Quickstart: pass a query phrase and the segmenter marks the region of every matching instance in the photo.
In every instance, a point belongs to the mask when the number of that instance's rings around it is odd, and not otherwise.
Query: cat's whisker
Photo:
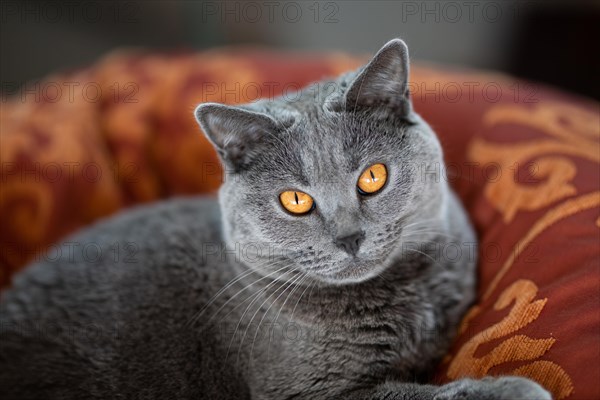
[[[305,287],[304,291],[300,294],[296,303],[289,318],[290,323],[291,322],[295,319],[294,318],[295,311],[299,304],[302,298],[308,289],[311,288],[311,290],[309,296],[309,300],[310,298],[310,294],[312,294],[312,289],[313,291],[315,283],[314,281],[309,284],[309,285]],[[270,351],[271,339],[269,336],[269,342],[267,352],[267,356],[269,357],[270,355]],[[309,274],[305,274],[305,275],[304,279],[298,284],[300,285],[307,279],[309,279]],[[277,321],[277,316],[273,325],[275,325]]]
[[[260,326],[265,317],[267,316],[270,309],[275,303],[285,292],[288,287],[293,284],[293,281],[297,280],[297,276],[296,278],[291,278],[287,281],[279,288],[278,288],[265,299],[257,309],[250,320],[250,321],[244,332],[242,339],[240,343],[240,347],[238,350],[238,360],[239,358],[239,354],[247,333],[250,327],[252,322],[264,304],[268,301],[281,290],[281,292],[275,300],[271,302],[271,303],[265,312],[264,312],[262,317],[258,324],[258,326],[253,340],[253,344],[259,332]],[[252,355],[253,345],[250,353],[250,359]]]
[[[415,232],[411,232],[404,235],[401,235],[399,238],[403,240],[409,239],[413,239],[419,236],[430,235],[432,235],[438,237],[444,237],[450,239],[455,239],[456,237],[439,232],[423,231],[419,231]],[[431,238],[430,240],[421,240],[425,243],[432,242]]]
[[[246,314],[250,308],[262,294],[268,290],[268,288],[277,282],[276,280],[273,280],[263,288],[252,294],[234,308],[234,310],[249,299],[253,298],[251,302],[247,305],[238,322],[229,343],[225,359],[226,361],[230,352],[231,347],[235,339],[238,330]],[[224,318],[230,314],[228,313]],[[230,313],[233,311],[231,309]]]
[[[294,313],[300,302],[300,301],[308,289],[309,287],[313,287],[314,283],[314,281],[307,286],[306,286],[304,290],[300,295],[294,307],[290,316],[290,320],[293,320]],[[305,278],[308,279],[308,274],[306,274]]]
[[[452,235],[445,232],[429,230],[414,230],[416,231],[407,232],[403,233],[400,237],[401,239],[404,238],[414,235],[421,234],[419,235],[429,234],[433,234],[439,236],[441,236],[452,239],[457,239],[456,235]]]
[[[241,325],[245,316],[249,310],[252,306],[257,301],[261,294],[265,292],[273,285],[279,281],[276,279],[266,285],[263,289],[258,292],[256,296],[246,308],[243,313],[238,322],[235,329],[229,344],[225,359],[227,360],[230,350],[234,340],[235,340],[235,336]],[[295,271],[290,271],[285,274],[291,273]]]
[[[261,325],[268,313],[271,308],[277,301],[288,289],[302,278],[306,277],[306,273],[295,278],[290,280],[286,287],[284,283],[282,292],[278,295],[276,299],[272,302],[264,313],[258,324],[251,349],[250,353],[250,358],[251,358],[254,347],[255,342],[260,329]],[[238,360],[241,348],[252,322],[261,308],[279,289],[277,289],[274,293],[269,296],[258,308],[252,317],[243,335],[238,352]],[[282,308],[281,307],[279,311],[280,313]],[[285,307],[285,301],[283,305]]]
[[[388,282],[388,280],[383,276],[383,272],[385,271],[381,271],[376,274],[376,277],[384,281],[384,282]]]
[[[237,282],[247,276],[253,273],[258,273],[258,271],[269,268],[278,263],[276,262],[269,264],[264,266],[260,268],[249,268],[249,270],[241,274],[234,278],[214,295],[211,298],[202,308],[202,309],[191,318],[188,321],[185,326],[190,326],[196,323],[197,321],[209,307],[213,304],[216,299],[230,287]]]
[[[304,280],[308,277],[308,273],[303,273],[302,278],[299,282],[295,283],[295,287],[292,289],[279,309],[279,310],[274,321],[274,324],[276,324],[281,313],[290,297],[301,285]]]
[[[237,309],[247,301],[254,297],[258,295],[263,291],[269,287],[265,287],[261,289],[257,293],[253,293],[231,309],[228,313],[223,316],[219,322],[224,319]],[[281,271],[281,270],[289,267],[289,265],[287,265],[275,272]],[[274,278],[274,282],[281,282],[281,280],[277,278]],[[284,276],[288,274],[288,272],[284,272],[283,275]],[[287,282],[287,279],[283,281]],[[290,271],[290,273],[292,272],[294,271]],[[250,286],[253,284],[249,285]]]
[[[243,292],[248,289],[252,286],[261,281],[268,278],[273,275],[278,273],[284,270],[290,266],[290,264],[286,264],[274,271],[252,282],[241,289],[231,297],[222,305],[216,310],[206,323],[205,326],[208,326],[210,322],[217,315],[218,315],[223,308]],[[270,265],[270,267],[278,266],[282,264],[278,263]],[[283,260],[280,262],[289,261],[287,260]]]
[[[332,266],[333,262],[326,262],[328,263],[324,263],[324,265],[331,265],[329,268],[324,269],[320,268],[316,268],[314,269],[319,269],[321,274],[327,273],[332,271],[336,270],[337,267],[334,265],[333,264]]]
[[[220,295],[233,285],[245,277],[253,273],[257,273],[256,269],[249,268],[249,270],[242,273],[231,280],[214,295],[208,301],[197,314],[194,315],[185,325],[186,327],[194,324],[210,306]]]
[[[409,251],[413,251],[421,254],[427,257],[433,261],[436,264],[440,265],[439,261],[434,259],[433,257],[426,253],[419,250],[414,249],[410,248],[406,249]]]
[[[439,218],[429,218],[431,219],[427,219],[416,221],[410,224],[402,226],[402,229],[406,229],[411,227],[414,226],[424,224],[428,224],[432,222],[438,222],[439,220]]]
[[[275,326],[277,322],[281,312],[285,306],[289,298],[298,287],[308,278],[309,274],[305,273],[300,281],[290,293],[280,308],[272,325],[275,329]],[[268,338],[267,356],[268,358],[270,357],[270,353],[271,337]],[[254,343],[253,341],[252,349],[250,354],[252,354],[252,351],[254,347]],[[292,320],[290,317],[289,321],[291,322]],[[256,336],[255,335],[254,341],[256,340]],[[305,290],[309,287],[306,287],[304,291],[307,291]],[[297,306],[298,302],[296,305]]]

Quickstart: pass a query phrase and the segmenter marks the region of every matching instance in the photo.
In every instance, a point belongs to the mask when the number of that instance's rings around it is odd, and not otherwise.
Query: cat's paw
[[[440,387],[436,392],[433,400],[552,400],[552,395],[537,383],[525,378],[509,376],[495,378],[489,377],[480,380],[464,379],[450,383]]]

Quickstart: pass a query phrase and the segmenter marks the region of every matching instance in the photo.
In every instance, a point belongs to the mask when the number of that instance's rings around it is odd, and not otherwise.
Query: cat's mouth
[[[329,283],[338,285],[342,284],[357,283],[366,281],[380,274],[386,267],[381,262],[373,260],[369,260],[359,257],[348,257],[326,268],[312,272],[320,280]]]

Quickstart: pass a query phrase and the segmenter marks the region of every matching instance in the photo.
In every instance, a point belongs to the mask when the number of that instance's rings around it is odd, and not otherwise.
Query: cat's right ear
[[[346,110],[354,111],[359,109],[382,108],[391,110],[398,116],[411,123],[415,123],[409,92],[408,80],[409,72],[409,62],[408,49],[405,43],[399,39],[393,39],[384,45],[362,70],[351,84],[346,94]]]
[[[214,146],[225,164],[236,172],[245,169],[251,162],[254,156],[260,153],[261,147],[265,145],[269,137],[276,133],[278,129],[276,121],[267,115],[237,107],[213,103],[206,103],[198,106],[195,111],[195,116],[205,134]]]

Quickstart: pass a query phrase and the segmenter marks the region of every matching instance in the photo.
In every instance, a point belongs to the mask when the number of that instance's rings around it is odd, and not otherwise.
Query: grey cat
[[[465,379],[441,386],[426,383],[434,367],[446,351],[463,313],[474,299],[475,235],[459,202],[442,177],[442,149],[433,131],[412,109],[408,91],[408,50],[401,40],[391,40],[364,68],[333,81],[320,82],[294,95],[237,107],[214,104],[201,104],[196,111],[197,120],[221,156],[227,175],[217,201],[200,198],[181,199],[139,208],[100,223],[64,241],[61,246],[16,277],[13,287],[3,293],[1,306],[0,383],[1,399],[476,399],[551,399],[549,393],[532,381],[516,377]]]

